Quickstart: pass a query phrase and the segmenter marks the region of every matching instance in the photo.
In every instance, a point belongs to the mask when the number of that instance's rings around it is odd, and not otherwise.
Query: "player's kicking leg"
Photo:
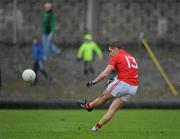
[[[92,111],[93,109],[94,108],[98,106],[102,105],[108,101],[109,100],[115,97],[111,95],[113,94],[109,93],[107,90],[103,90],[105,91],[101,94],[103,95],[101,95],[93,101],[91,102],[85,101],[87,100],[83,101],[80,101],[78,102],[81,108],[83,108],[87,110],[88,111]]]
[[[114,100],[110,106],[108,110],[100,120],[91,130],[91,131],[95,132],[99,130],[102,126],[112,119],[113,116],[118,109],[123,105],[124,101],[122,99],[118,98],[114,99]]]

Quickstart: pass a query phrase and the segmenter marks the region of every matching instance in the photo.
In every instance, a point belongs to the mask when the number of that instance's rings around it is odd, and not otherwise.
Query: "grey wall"
[[[25,47],[7,47],[7,45],[0,44],[1,68],[3,85],[0,91],[0,100],[31,101],[40,100],[45,101],[54,100],[62,98],[83,98],[92,99],[98,96],[101,92],[105,85],[105,81],[96,85],[96,86],[88,89],[85,84],[90,80],[94,79],[105,67],[108,62],[109,57],[107,51],[104,52],[104,60],[100,62],[97,58],[93,64],[96,70],[96,75],[91,75],[88,77],[83,75],[83,62],[76,62],[77,49],[64,49],[60,55],[56,56],[51,56],[49,60],[46,64],[46,69],[50,75],[54,78],[53,82],[51,85],[40,73],[39,78],[39,83],[37,86],[31,87],[30,84],[26,83],[22,80],[22,73],[24,69],[28,68],[32,68],[31,47],[30,45]],[[131,52],[137,59],[138,64],[139,68],[139,75],[140,83],[137,96],[132,99],[136,102],[149,101],[153,102],[162,101],[166,102],[169,101],[179,101],[180,97],[174,97],[171,92],[166,83],[161,76],[153,63],[150,59],[145,49],[141,47],[136,44],[127,46],[127,50]],[[165,71],[179,92],[180,92],[180,58],[179,60],[180,47],[171,46],[164,46],[151,44],[154,51],[158,59],[162,65]],[[102,48],[106,46],[100,45]]]
[[[85,25],[86,5],[86,1],[82,0],[54,0],[53,3],[54,10],[56,21],[56,33],[55,38],[57,42],[72,42],[76,41],[80,38],[83,33]],[[33,35],[37,35],[38,33],[40,36],[40,29],[42,18],[43,9],[43,5],[44,1],[42,0],[17,0],[17,21],[16,19],[17,25],[17,40],[20,41],[31,41]],[[13,31],[13,0],[3,0],[1,1],[0,2],[0,31],[3,32],[0,37],[3,42],[3,40],[8,41],[12,41]]]
[[[179,26],[180,24],[179,20],[180,18],[180,2],[176,0],[111,0],[98,0],[94,9],[96,14],[93,19],[95,23],[94,25],[95,31],[95,39],[102,42],[107,42],[111,40],[121,39],[126,42],[132,42],[137,40],[139,36],[140,32],[144,32],[148,39],[155,41],[163,38],[170,41],[174,42],[179,43],[178,35],[180,30]],[[54,7],[55,14],[56,20],[56,33],[55,38],[57,42],[66,42],[71,43],[79,41],[85,31],[86,26],[86,22],[87,0],[52,0]],[[32,36],[38,32],[42,17],[42,12],[43,0],[17,0],[17,33],[18,41],[30,41]],[[13,4],[13,0],[0,0],[0,32],[2,32],[0,35],[0,40],[5,41],[11,41],[13,32],[13,10],[12,12]],[[158,35],[158,24],[162,18],[166,23],[167,29],[160,35]]]
[[[31,49],[31,44],[11,47],[1,42],[0,47],[0,54],[2,73],[3,86],[0,92],[0,100],[46,100],[60,98],[89,98],[91,99],[98,96],[100,90],[104,87],[104,83],[103,83],[92,89],[87,89],[85,85],[86,82],[94,78],[94,76],[84,77],[82,73],[83,64],[76,61],[77,49],[67,49],[62,51],[62,54],[56,57],[52,57],[47,65],[48,72],[54,76],[55,82],[51,85],[40,75],[40,83],[37,87],[32,87],[28,84],[24,83],[21,78],[21,74],[25,68],[32,68]],[[176,0],[124,0],[98,0],[96,8],[97,12],[95,39],[102,43],[106,43],[110,41],[119,39],[125,42],[137,42],[140,32],[144,32],[149,41],[152,42],[163,39],[166,42],[172,42],[179,43],[179,29],[180,3]],[[66,45],[61,45],[62,48],[75,48],[79,47],[79,43],[74,43],[80,41],[85,29],[87,1],[85,0],[53,0],[54,8],[56,19],[56,28],[55,39],[56,43],[66,43]],[[136,43],[128,47],[130,51],[134,54],[138,61],[140,70],[140,86],[135,101],[140,101],[144,100],[149,101],[158,101],[162,100],[167,101],[171,100],[175,101],[179,101],[179,97],[174,97],[165,82],[160,75],[144,49]],[[21,42],[29,42],[34,34],[39,34],[39,28],[42,17],[42,10],[43,0],[18,0],[17,9],[17,39]],[[174,46],[174,43],[157,44],[152,44],[155,53],[178,90],[180,90],[180,73],[179,75],[180,64],[179,57],[180,49],[179,45]],[[13,4],[13,0],[0,0],[0,41],[11,42],[13,34],[13,15],[12,10]],[[159,19],[163,17],[163,18],[167,19],[167,30],[160,32],[163,34],[159,35],[157,28]],[[94,64],[96,67],[96,75],[106,66],[108,59],[107,55],[102,63],[96,60]],[[101,45],[102,48],[106,48],[105,45]]]
[[[177,42],[178,40],[178,35],[180,30],[179,26],[180,24],[179,19],[180,21],[180,14],[179,7],[180,9],[180,4],[178,1],[164,0],[110,0],[112,1],[106,0],[101,0],[99,5],[100,7],[100,12],[99,27],[100,35],[103,39],[112,40],[117,39],[121,39],[127,42],[130,41],[135,41],[138,39],[140,32],[144,32],[147,38],[151,40],[156,40],[162,38],[169,39],[170,41]],[[163,18],[167,23],[167,30],[160,36],[158,33],[158,23],[160,19],[162,19]]]

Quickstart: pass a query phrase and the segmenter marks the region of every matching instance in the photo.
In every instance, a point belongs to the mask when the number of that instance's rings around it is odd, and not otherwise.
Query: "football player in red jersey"
[[[87,83],[87,87],[89,88],[98,83],[106,77],[114,70],[116,70],[117,74],[112,82],[111,81],[101,95],[94,100],[90,102],[85,101],[81,102],[79,102],[81,107],[87,109],[85,110],[91,111],[92,109],[105,103],[110,99],[114,99],[108,110],[104,115],[97,123],[96,125],[92,127],[91,131],[97,131],[105,124],[110,120],[111,120],[116,111],[127,101],[133,96],[135,95],[138,87],[138,66],[134,57],[130,54],[124,50],[120,42],[116,41],[117,42],[112,42],[109,47],[109,54],[111,57],[107,66],[106,67],[94,80]]]

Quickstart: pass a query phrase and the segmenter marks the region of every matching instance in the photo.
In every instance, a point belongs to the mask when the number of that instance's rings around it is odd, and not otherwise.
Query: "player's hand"
[[[91,87],[96,84],[95,82],[91,81],[86,84],[86,85],[88,88]]]

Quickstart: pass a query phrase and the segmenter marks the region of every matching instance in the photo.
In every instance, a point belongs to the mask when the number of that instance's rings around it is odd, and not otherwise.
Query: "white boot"
[[[98,128],[96,128],[95,126],[91,128],[90,131],[92,132],[96,132],[100,129]]]

